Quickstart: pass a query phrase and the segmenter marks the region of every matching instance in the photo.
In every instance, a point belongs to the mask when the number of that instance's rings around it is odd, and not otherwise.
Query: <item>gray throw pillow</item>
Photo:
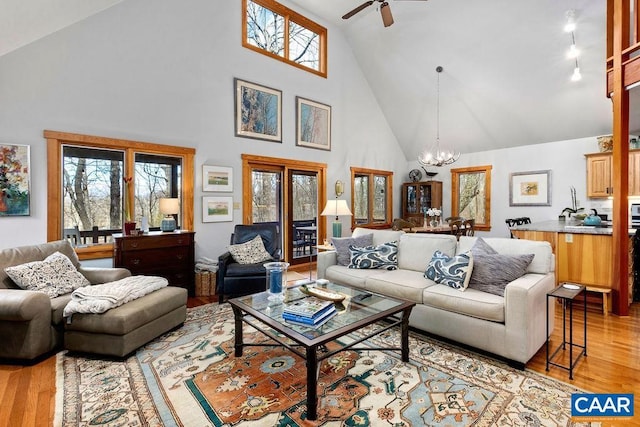
[[[397,264],[398,242],[394,241],[375,246],[360,247],[350,246],[350,263],[348,267],[351,269],[380,269],[393,270],[397,269]]]
[[[474,289],[504,297],[505,286],[509,283],[525,274],[527,268],[533,259],[535,254],[515,255],[504,255],[500,254],[481,238],[478,238],[471,250],[474,260],[474,267],[468,287]]]
[[[479,255],[483,254],[485,255],[498,254],[498,252],[494,249],[480,237],[479,237],[471,249],[471,253],[474,255]]]
[[[79,272],[67,256],[59,252],[56,252],[41,261],[35,261],[15,266],[4,268],[7,275],[21,288],[27,290],[42,292],[46,294],[51,298],[70,293],[80,287],[90,285],[89,280]]]
[[[368,234],[356,237],[332,238],[332,243],[336,250],[337,258],[337,264],[343,266],[349,266],[351,257],[350,254],[349,246],[364,247],[373,245],[373,233]]]

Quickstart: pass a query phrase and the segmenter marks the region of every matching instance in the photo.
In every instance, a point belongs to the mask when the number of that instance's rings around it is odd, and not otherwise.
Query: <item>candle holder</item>
[[[284,300],[284,288],[286,287],[287,279],[287,270],[290,264],[285,262],[271,262],[263,264],[266,270],[266,289],[269,294],[268,299],[271,300]]]

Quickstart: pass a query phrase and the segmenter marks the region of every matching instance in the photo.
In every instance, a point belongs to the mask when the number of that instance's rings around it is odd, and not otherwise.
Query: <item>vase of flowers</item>
[[[426,212],[430,219],[429,224],[432,227],[437,227],[439,224],[439,218],[441,215],[441,210],[436,208],[429,208]]]
[[[123,206],[124,217],[123,228],[123,235],[131,235],[136,226],[136,222],[132,220],[133,216],[133,203],[130,202],[129,198],[130,190],[129,192],[130,187],[133,177],[123,177],[123,187],[124,191]]]

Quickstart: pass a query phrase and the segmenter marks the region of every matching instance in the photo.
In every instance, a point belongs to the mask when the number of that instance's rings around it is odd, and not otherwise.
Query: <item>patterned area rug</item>
[[[410,335],[410,363],[403,363],[395,352],[363,351],[342,351],[322,363],[318,389],[318,421],[306,421],[306,372],[304,361],[286,349],[275,347],[249,347],[241,359],[233,356],[233,315],[229,305],[212,304],[189,310],[185,326],[155,340],[124,361],[107,361],[59,353],[55,426],[117,425],[122,426],[466,426],[562,426],[573,425],[570,416],[570,393],[578,391],[568,385],[531,372],[515,370],[500,362],[447,345],[414,333]],[[398,346],[399,333],[392,331],[368,340],[371,346]],[[245,342],[265,340],[263,334],[246,327]],[[368,331],[363,329],[344,340],[354,339]]]

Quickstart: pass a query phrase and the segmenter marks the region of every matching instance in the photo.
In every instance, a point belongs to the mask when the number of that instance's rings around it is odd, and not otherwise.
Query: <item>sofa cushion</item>
[[[56,326],[63,324],[63,314],[64,308],[68,303],[71,299],[71,293],[59,296],[50,300],[51,308],[52,313],[51,314],[52,324]]]
[[[423,274],[434,252],[438,250],[449,256],[453,256],[456,252],[456,246],[457,242],[455,236],[421,233],[407,233],[401,235],[398,245],[398,268],[412,270]]]
[[[374,230],[363,228],[357,228],[352,232],[352,237],[358,237],[367,234],[373,233],[373,240],[372,245],[377,245],[392,241],[398,241],[405,233],[401,230],[396,231],[394,230]]]
[[[55,252],[41,261],[34,261],[18,265],[5,268],[7,275],[22,289],[42,292],[47,294],[50,298],[54,298],[60,295],[67,294],[80,287],[89,285],[90,283],[76,268],[67,256],[59,252]]]
[[[325,279],[338,283],[362,289],[365,289],[365,280],[375,272],[380,272],[380,270],[350,269],[346,266],[333,265],[327,268],[325,272]]]
[[[332,243],[336,250],[337,260],[337,265],[349,266],[351,257],[349,247],[354,246],[364,247],[373,245],[373,233],[368,234],[362,235],[355,237],[336,238],[332,238]]]
[[[485,242],[500,254],[514,255],[533,254],[535,255],[532,261],[527,268],[526,272],[531,273],[546,274],[554,270],[553,255],[550,243],[545,241],[535,241],[523,239],[497,238],[488,238],[484,238]],[[468,251],[472,248],[479,237],[461,236],[458,245],[457,253],[462,253]]]
[[[397,269],[397,256],[398,252],[397,241],[393,241],[374,246],[359,247],[353,246],[349,246],[350,254],[350,259],[349,268],[356,269],[380,269],[393,270]]]
[[[505,302],[504,298],[499,296],[469,288],[464,292],[460,292],[445,285],[438,284],[426,288],[423,292],[423,304],[440,309],[457,313],[482,319],[501,323],[505,323]]]
[[[418,272],[410,270],[405,270],[399,269],[390,271],[373,270],[373,274],[366,278],[365,288],[370,291],[393,297],[415,302],[419,304],[423,302],[423,290],[431,286],[438,286],[432,281],[423,277],[423,272]]]
[[[432,257],[424,274],[425,277],[439,284],[444,284],[452,288],[462,291],[466,289],[469,283],[473,266],[473,258],[470,252],[456,255],[450,257],[437,250]]]
[[[63,324],[66,331],[80,331],[97,334],[124,335],[157,319],[186,304],[187,300],[187,292],[184,288],[169,286],[157,290],[137,299],[99,314],[92,314],[78,313],[73,315],[71,322]]]
[[[240,264],[254,264],[270,260],[273,258],[271,256],[266,250],[261,236],[257,235],[250,241],[229,246],[228,249],[235,261]]]

